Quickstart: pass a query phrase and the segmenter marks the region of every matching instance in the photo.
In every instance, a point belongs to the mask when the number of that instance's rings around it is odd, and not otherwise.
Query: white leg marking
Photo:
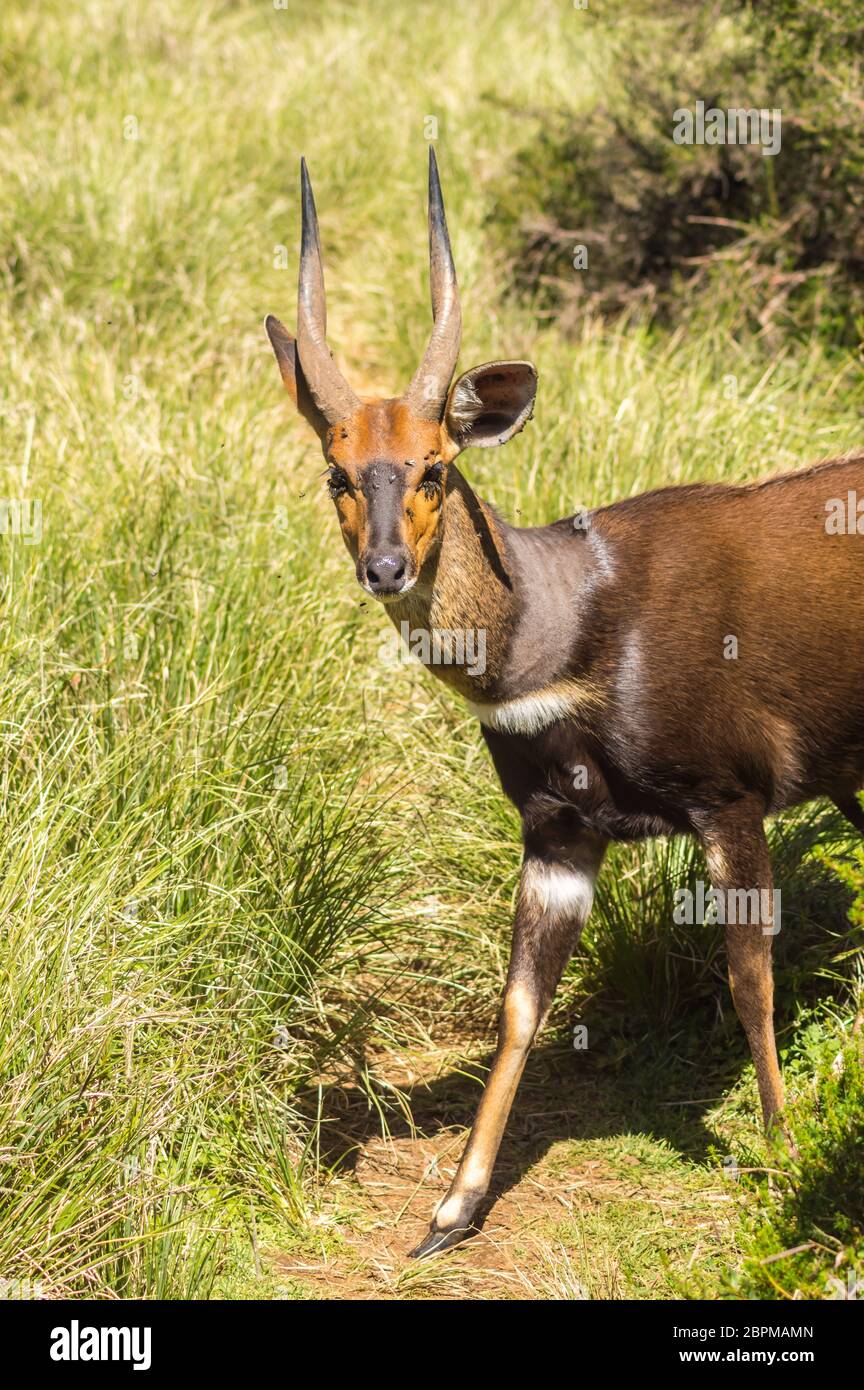
[[[583,868],[529,858],[523,866],[520,893],[525,905],[554,918],[569,917],[584,923],[590,913],[597,873],[596,865]]]
[[[454,1225],[459,1218],[462,1205],[462,1198],[458,1194],[452,1197],[445,1197],[435,1210],[433,1221],[441,1230],[445,1230]]]
[[[731,876],[731,867],[724,848],[715,842],[705,841],[705,853],[711,879],[715,885],[727,882]]]
[[[519,1048],[529,1048],[540,1021],[536,999],[530,990],[523,984],[517,980],[508,985],[503,1003],[503,1009],[506,1025],[506,1036],[508,1043]]]

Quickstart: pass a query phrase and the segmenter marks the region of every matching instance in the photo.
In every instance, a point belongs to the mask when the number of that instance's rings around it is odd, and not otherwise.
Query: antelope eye
[[[439,460],[427,469],[419,485],[418,490],[423,492],[429,498],[433,497],[440,488],[443,474],[443,466]]]
[[[340,468],[332,465],[329,470],[329,474],[327,484],[331,497],[335,498],[347,491],[349,487],[349,480],[347,474]]]

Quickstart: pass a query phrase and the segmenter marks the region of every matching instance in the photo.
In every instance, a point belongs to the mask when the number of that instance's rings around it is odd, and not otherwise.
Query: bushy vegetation
[[[505,238],[515,283],[571,328],[585,312],[639,309],[665,322],[718,313],[730,330],[767,333],[778,343],[784,334],[818,332],[856,349],[862,337],[864,282],[864,109],[860,9],[852,0],[781,0],[778,4],[748,6],[722,0],[709,6],[667,5],[660,21],[638,5],[613,7],[583,21],[599,30],[596,61],[606,74],[603,99],[590,107],[558,105],[536,115],[536,132],[517,154],[501,184],[501,206],[491,217]],[[675,144],[673,114],[701,102],[705,108],[780,111],[781,155],[764,156],[759,144]],[[574,251],[579,244],[587,250],[588,267],[574,271]]]
[[[413,371],[428,328],[424,217],[427,118],[434,116],[465,317],[463,363],[524,355],[540,365],[536,420],[509,449],[466,456],[467,476],[512,519],[533,523],[666,482],[747,477],[860,445],[862,382],[835,348],[859,314],[852,254],[859,245],[853,60],[843,55],[844,5],[811,36],[803,5],[761,58],[757,12],[718,10],[699,20],[620,8],[609,24],[561,3],[479,4],[464,12],[426,0],[388,6],[385,61],[378,7],[337,2],[306,6],[83,3],[4,7],[0,144],[6,179],[0,214],[0,435],[5,496],[41,501],[42,540],[2,535],[0,950],[0,1279],[41,1279],[46,1293],[166,1297],[299,1292],[267,1270],[266,1248],[331,1240],[327,1097],[352,1087],[381,1127],[409,1108],[392,1079],[406,1054],[431,1057],[444,1039],[476,1058],[488,1045],[506,963],[519,834],[474,725],[457,702],[419,671],[379,661],[380,618],[357,591],[322,484],[320,455],[289,412],[260,322],[269,310],[291,322],[298,233],[297,160],[307,154],[321,213],[333,347],[357,389],[399,390]],[[668,1124],[668,1077],[712,1075],[724,1099],[704,1115],[719,1146],[760,1149],[752,1076],[729,1003],[715,932],[668,930],[671,890],[703,872],[692,846],[658,844],[613,854],[584,950],[569,970],[552,1031],[586,1017],[599,1038],[597,1107],[629,1076],[639,1130]],[[659,172],[638,154],[645,105],[631,80],[681,23],[693,53],[677,87],[666,67],[663,114],[713,91],[710,72],[738,72],[742,53],[796,89],[799,57],[819,41],[831,78],[774,163],[756,158],[722,171],[718,151],[666,151]],[[591,304],[610,310],[650,279],[658,305],[694,245],[673,232],[674,208],[730,212],[719,183],[735,175],[748,232],[705,268],[727,291],[685,336],[644,320],[545,319],[563,306],[555,257],[513,262],[530,303],[512,296],[500,245],[538,207],[559,226],[609,227],[618,267],[606,280],[591,246]],[[805,1092],[812,1055],[797,1038],[799,1005],[848,1018],[863,925],[847,933],[849,835],[820,808],[773,830],[795,928],[779,944],[778,1023]],[[781,297],[792,321],[809,303],[827,331],[820,340],[767,342],[758,327],[773,275],[809,273]],[[854,1062],[819,1093],[838,1118],[819,1138],[827,1174],[855,1117]],[[663,1147],[664,1179],[702,1189],[717,1165],[682,1123],[679,1151]],[[616,1267],[627,1230],[612,1222],[593,1231],[597,1262]],[[794,179],[810,189],[811,217],[780,236]],[[757,1250],[784,1243],[802,1222],[773,1209]],[[811,223],[824,247],[809,266],[788,249]],[[843,1166],[832,1233],[851,1249],[846,1203]],[[851,124],[842,149],[832,134],[845,112]],[[726,35],[706,69],[708,33]],[[830,1203],[833,1183],[802,1174]],[[570,139],[575,91],[583,136]],[[819,202],[818,168],[833,201]]]

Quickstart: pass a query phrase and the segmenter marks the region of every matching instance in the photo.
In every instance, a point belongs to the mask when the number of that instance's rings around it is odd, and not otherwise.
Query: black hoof
[[[472,1226],[454,1228],[448,1231],[440,1231],[431,1230],[428,1236],[416,1247],[411,1251],[408,1258],[413,1259],[423,1259],[451,1248],[460,1243],[476,1232]]]

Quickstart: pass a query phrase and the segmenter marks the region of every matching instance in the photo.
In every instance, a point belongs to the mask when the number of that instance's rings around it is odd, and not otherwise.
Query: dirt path
[[[411,1067],[410,1105],[415,1131],[406,1122],[386,1139],[360,1093],[341,1092],[332,1138],[351,1149],[345,1169],[324,1189],[321,1220],[329,1235],[316,1254],[291,1252],[275,1256],[276,1269],[313,1297],[359,1300],[420,1298],[475,1299],[675,1298],[691,1291],[694,1280],[709,1278],[735,1260],[732,1227],[736,1192],[714,1157],[686,1155],[670,1143],[655,1120],[680,1126],[680,1105],[653,1097],[655,1124],[626,1112],[646,1102],[638,1078],[622,1087],[610,1073],[601,1074],[565,1048],[553,1045],[539,1050],[529,1066],[502,1150],[482,1231],[460,1248],[418,1264],[405,1256],[426,1232],[431,1212],[452,1178],[479,1091],[468,1064],[438,1059],[431,1076],[419,1080]],[[687,1109],[690,1139],[701,1131]]]

